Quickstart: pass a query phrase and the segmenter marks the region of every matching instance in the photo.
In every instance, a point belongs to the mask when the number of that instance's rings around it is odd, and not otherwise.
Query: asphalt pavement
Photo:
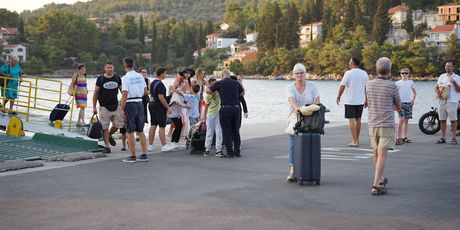
[[[380,196],[371,196],[370,191],[373,175],[369,137],[366,125],[362,130],[360,148],[347,148],[350,139],[347,126],[327,127],[322,140],[322,174],[320,186],[302,186],[285,181],[288,171],[287,160],[288,140],[285,134],[274,135],[244,140],[242,146],[242,158],[222,159],[212,156],[190,155],[185,150],[150,154],[150,162],[123,163],[120,158],[127,155],[118,151],[107,159],[91,160],[64,167],[53,167],[42,170],[0,176],[0,229],[235,229],[438,229],[460,229],[460,145],[443,144],[434,145],[438,135],[430,136],[421,133],[416,126],[411,126],[409,133],[413,142],[399,146],[389,154],[385,176],[389,178],[388,194]]]

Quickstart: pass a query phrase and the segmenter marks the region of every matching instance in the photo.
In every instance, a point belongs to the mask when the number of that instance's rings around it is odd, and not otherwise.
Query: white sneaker
[[[152,145],[148,145],[148,150],[149,152],[153,152],[154,150],[154,146]]]
[[[174,145],[170,143],[171,144],[167,144],[163,146],[162,145],[161,151],[162,151],[164,152],[173,150],[175,147]]]
[[[180,149],[185,149],[186,148],[185,145],[178,143],[173,143],[175,147],[175,148]]]

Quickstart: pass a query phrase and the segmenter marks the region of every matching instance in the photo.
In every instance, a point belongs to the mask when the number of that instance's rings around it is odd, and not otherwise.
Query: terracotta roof
[[[307,27],[313,25],[311,24],[316,25],[321,24],[321,22],[314,22],[312,23],[303,25],[302,27]]]
[[[458,6],[456,5],[460,6],[459,4],[455,3],[449,3],[445,4],[437,7],[441,7],[454,6]]]
[[[430,31],[432,32],[448,32],[452,31],[455,27],[455,25],[440,25],[442,26],[437,26]]]
[[[8,45],[3,45],[4,48],[14,48],[18,46],[20,44],[6,44]]]
[[[236,55],[248,55],[256,52],[257,51],[249,50],[243,50],[238,52],[237,51]]]
[[[399,5],[389,9],[388,12],[388,13],[392,14],[398,12],[405,12],[409,10],[409,7],[404,3],[403,3]]]
[[[217,33],[213,33],[206,36],[207,37],[219,37],[223,35],[221,34]]]

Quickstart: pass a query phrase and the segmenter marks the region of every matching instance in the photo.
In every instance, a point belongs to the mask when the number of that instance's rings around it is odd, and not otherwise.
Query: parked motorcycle
[[[420,130],[424,133],[430,135],[436,134],[440,129],[439,115],[438,114],[437,108],[433,107],[431,107],[431,111],[430,111],[426,113],[421,116],[418,123],[419,127]],[[460,109],[457,110],[457,115],[459,122],[457,122],[457,130],[460,130]]]

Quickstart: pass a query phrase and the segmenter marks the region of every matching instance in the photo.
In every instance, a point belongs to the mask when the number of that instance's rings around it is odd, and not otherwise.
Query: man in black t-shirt
[[[103,129],[103,137],[105,145],[104,153],[110,153],[111,151],[109,145],[115,146],[116,144],[115,140],[112,138],[112,134],[116,132],[119,128],[123,128],[124,124],[124,121],[121,116],[121,107],[118,100],[118,92],[121,92],[122,83],[121,78],[118,74],[114,73],[114,66],[112,62],[107,62],[104,67],[105,72],[103,75],[99,75],[97,79],[93,97],[93,113],[96,114],[98,113],[96,106],[97,101],[99,101],[100,108],[99,106],[100,121],[102,125]],[[110,122],[112,122],[112,126],[109,131]]]
[[[155,135],[156,127],[159,126],[159,136],[162,146],[161,151],[169,151],[175,148],[174,146],[168,145],[166,143],[165,129],[166,125],[166,117],[169,106],[166,100],[166,88],[162,81],[166,75],[166,68],[159,68],[156,72],[156,78],[150,85],[151,102],[149,104],[149,108],[151,119],[151,125],[149,131],[149,140],[148,151],[153,151],[153,144]]]

